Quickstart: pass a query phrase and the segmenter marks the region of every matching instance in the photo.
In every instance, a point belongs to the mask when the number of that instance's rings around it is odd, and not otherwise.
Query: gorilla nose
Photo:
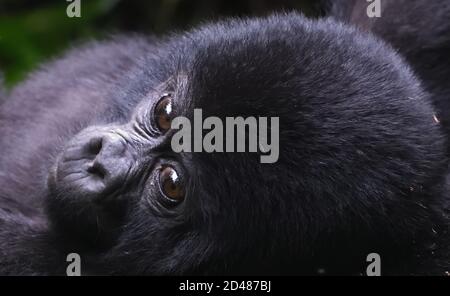
[[[123,160],[126,155],[126,145],[119,135],[108,135],[106,136],[93,138],[89,141],[88,146],[89,153],[94,156],[92,162],[88,163],[87,172],[101,179],[108,179],[115,178],[122,173],[124,169]]]
[[[96,128],[83,131],[75,137],[64,151],[58,162],[55,175],[55,185],[62,190],[70,190],[70,192],[77,192],[83,196],[93,198],[102,197],[119,187],[126,179],[132,167],[134,157],[133,148],[127,142],[122,135],[110,129],[100,129]]]

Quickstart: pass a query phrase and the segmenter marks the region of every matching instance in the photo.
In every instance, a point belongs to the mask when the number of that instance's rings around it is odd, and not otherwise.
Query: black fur
[[[445,129],[446,133],[450,136],[450,77],[449,73],[450,65],[450,1],[392,0],[381,0],[381,7],[382,14],[380,18],[370,18],[366,17],[367,2],[362,0],[332,0],[329,5],[329,13],[338,19],[355,25],[364,30],[372,32],[387,41],[404,56],[417,74],[426,90],[432,93],[432,100],[437,110],[437,117]]]
[[[75,49],[63,57],[47,65],[11,92],[0,108],[1,157],[0,162],[0,274],[64,274],[65,254],[79,252],[83,259],[83,272],[87,274],[311,274],[357,274],[364,273],[367,253],[376,252],[382,256],[382,274],[444,274],[449,266],[448,204],[446,139],[435,119],[430,97],[403,59],[381,40],[330,19],[310,20],[296,14],[281,14],[263,18],[231,20],[206,25],[187,33],[170,36],[163,41],[121,37]],[[122,126],[131,120],[135,107],[144,102],[151,107],[167,88],[175,92],[177,113],[190,117],[194,107],[203,109],[204,116],[276,116],[280,118],[280,158],[276,164],[260,164],[258,155],[243,153],[172,153],[168,136],[153,136],[146,155],[127,178],[126,186],[116,190],[113,197],[121,200],[124,211],[113,226],[95,220],[93,214],[82,212],[91,202],[47,182],[47,174],[70,142],[86,132],[85,128],[99,125]],[[174,208],[166,208],[155,202],[158,194],[153,189],[151,168],[160,161],[176,162],[188,172],[188,193],[184,203]]]

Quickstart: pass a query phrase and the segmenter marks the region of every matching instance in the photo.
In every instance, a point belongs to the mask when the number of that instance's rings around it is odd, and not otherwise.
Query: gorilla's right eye
[[[179,174],[172,166],[167,166],[160,169],[159,181],[159,185],[161,193],[168,199],[173,202],[179,203],[183,201],[185,196],[185,190],[183,182]]]
[[[171,94],[164,94],[160,99],[157,104],[154,112],[155,112],[154,116],[155,116],[156,125],[161,132],[165,132],[171,128],[171,122],[173,118],[172,98]]]

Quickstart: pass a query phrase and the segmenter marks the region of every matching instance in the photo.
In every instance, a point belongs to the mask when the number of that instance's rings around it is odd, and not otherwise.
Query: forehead
[[[294,65],[288,60],[268,61],[262,62],[257,59],[265,56],[237,57],[242,60],[234,60],[232,55],[226,57],[214,54],[209,56],[199,56],[194,63],[177,73],[170,80],[166,87],[175,93],[176,102],[186,116],[190,114],[194,108],[201,108],[206,116],[276,116],[277,104],[283,104],[290,100],[296,99],[299,85],[295,83],[296,74]]]

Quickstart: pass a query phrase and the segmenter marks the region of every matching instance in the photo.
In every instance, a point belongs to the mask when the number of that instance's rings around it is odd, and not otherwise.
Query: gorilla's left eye
[[[169,200],[175,202],[180,202],[184,200],[185,194],[185,190],[184,185],[179,174],[174,168],[170,166],[165,167],[161,168],[159,178],[159,184],[161,193]]]
[[[164,94],[160,99],[157,104],[154,113],[155,119],[158,129],[159,129],[163,132],[165,132],[171,128],[171,122],[173,118],[172,94]]]

